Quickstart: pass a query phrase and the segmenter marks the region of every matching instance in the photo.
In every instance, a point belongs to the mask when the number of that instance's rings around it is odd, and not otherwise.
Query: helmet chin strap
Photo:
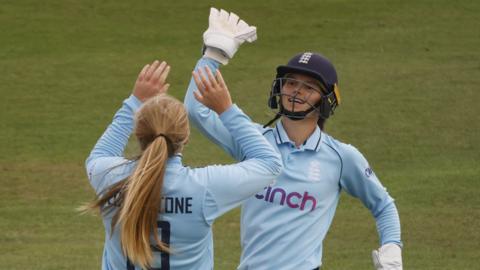
[[[280,107],[279,112],[280,114],[285,116],[292,120],[296,121],[304,119],[308,114],[314,110],[316,109],[314,108],[316,107],[312,106],[307,110],[303,111],[295,111],[295,101],[293,104],[293,111],[290,111],[284,108],[282,100],[280,98]],[[294,100],[297,98],[298,92],[296,92],[292,97],[293,101]]]
[[[296,121],[305,119],[306,116],[311,112],[315,110],[315,108],[313,107],[305,111],[301,111],[295,112],[287,110],[282,106],[280,106],[280,110],[279,112],[280,114],[285,116],[292,120]]]
[[[282,116],[284,116],[294,121],[297,121],[302,120],[306,118],[308,114],[316,110],[317,110],[320,105],[321,104],[317,104],[317,106],[311,106],[308,110],[302,111],[290,111],[284,108],[283,104],[280,97],[279,104],[279,109],[274,118],[269,121],[268,123],[263,126],[265,128],[277,120]],[[319,117],[323,118],[322,117],[321,114]],[[295,99],[296,95],[294,95]]]
[[[306,116],[311,112],[315,110],[317,106],[309,106],[311,107],[307,110],[303,111],[290,111],[284,108],[283,103],[280,98],[280,107],[279,112],[280,114],[285,116],[292,120],[296,121],[305,119]],[[297,98],[298,92],[292,97],[295,100]],[[295,103],[293,103],[293,110],[295,110]]]

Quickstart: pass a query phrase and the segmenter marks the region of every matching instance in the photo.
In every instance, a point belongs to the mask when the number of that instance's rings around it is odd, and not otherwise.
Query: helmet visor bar
[[[312,110],[318,111],[319,104],[312,99],[312,95],[315,94],[324,95],[321,91],[319,86],[312,85],[303,81],[290,78],[279,78],[274,81],[274,87],[280,90],[279,92],[275,93],[273,98],[278,98],[278,102],[286,110],[294,113],[297,112],[314,111]]]

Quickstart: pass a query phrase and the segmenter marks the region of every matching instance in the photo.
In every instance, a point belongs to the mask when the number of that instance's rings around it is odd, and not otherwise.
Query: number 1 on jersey
[[[165,245],[169,246],[170,244],[170,223],[167,221],[157,221],[157,228],[161,229],[161,240]],[[169,257],[169,253],[163,252],[157,247],[152,245],[151,244],[152,251],[155,252],[159,252],[161,257],[161,268],[150,268],[147,270],[170,270]],[[127,270],[135,270],[135,267],[131,261],[127,258]]]

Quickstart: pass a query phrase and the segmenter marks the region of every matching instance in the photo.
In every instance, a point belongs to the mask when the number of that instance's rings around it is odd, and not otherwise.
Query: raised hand
[[[171,84],[166,83],[166,80],[170,71],[170,66],[164,61],[161,62],[156,60],[151,64],[145,65],[139,74],[134,87],[133,94],[136,97],[141,101],[144,102],[154,96],[164,93],[166,93],[170,85]]]
[[[204,44],[206,47],[205,56],[216,60],[225,65],[234,55],[240,46],[242,44],[246,41],[250,43],[257,39],[256,31],[256,27],[248,25],[245,21],[239,18],[239,16],[232,12],[228,12],[224,10],[218,10],[212,7],[210,10],[209,21],[209,28],[203,33]]]
[[[195,98],[201,103],[214,111],[219,115],[231,107],[232,103],[231,97],[229,91],[221,74],[219,70],[217,70],[215,76],[213,74],[210,68],[207,66],[204,70],[200,69],[193,71],[192,74],[198,90],[194,92]]]

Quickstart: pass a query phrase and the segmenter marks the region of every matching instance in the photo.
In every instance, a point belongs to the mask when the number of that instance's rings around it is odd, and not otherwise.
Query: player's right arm
[[[145,66],[139,74],[136,82],[134,88],[132,95],[123,102],[123,105],[114,116],[112,122],[98,140],[91,152],[85,163],[87,174],[92,186],[98,194],[113,184],[128,177],[135,163],[122,156],[134,127],[134,116],[144,101],[156,95],[164,93],[168,90],[169,84],[165,83],[167,77],[170,69],[166,62],[155,61]]]

